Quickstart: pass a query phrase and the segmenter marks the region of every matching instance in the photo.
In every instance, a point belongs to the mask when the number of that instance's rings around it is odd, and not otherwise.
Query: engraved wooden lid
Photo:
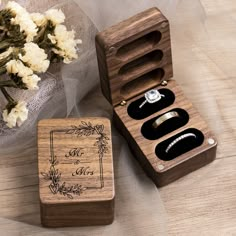
[[[39,191],[41,204],[55,204],[66,203],[64,204],[102,201],[108,201],[114,199],[114,179],[111,134],[110,120],[104,118],[95,118],[57,119],[41,120],[38,125],[38,157],[39,179]]]
[[[120,104],[120,101],[127,100],[156,86],[164,80],[170,79],[173,75],[171,49],[169,22],[161,12],[156,8],[151,8],[109,28],[97,34],[96,39],[96,44],[98,63],[103,94],[111,104],[115,105]]]

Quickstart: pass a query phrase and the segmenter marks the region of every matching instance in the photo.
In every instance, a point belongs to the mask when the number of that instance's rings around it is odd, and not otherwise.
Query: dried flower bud
[[[14,107],[12,107],[10,111],[7,109],[6,108],[3,112],[3,119],[6,123],[6,125],[10,128],[12,128],[16,126],[16,125],[21,126],[24,121],[28,118],[28,110],[26,106],[27,106],[26,102],[22,101],[19,101]]]

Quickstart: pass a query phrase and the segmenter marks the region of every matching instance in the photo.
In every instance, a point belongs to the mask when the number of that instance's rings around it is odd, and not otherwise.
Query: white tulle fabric
[[[36,140],[37,124],[38,120],[45,118],[58,117],[65,117],[69,115],[74,108],[76,108],[79,102],[83,97],[97,82],[97,78],[94,72],[96,69],[96,62],[94,46],[94,38],[97,30],[91,21],[75,2],[71,1],[17,1],[31,11],[44,11],[51,7],[57,7],[62,9],[68,18],[66,24],[77,32],[77,38],[80,38],[84,41],[79,50],[80,58],[65,68],[63,64],[53,64],[47,73],[41,76],[42,80],[39,85],[40,89],[37,91],[25,91],[13,89],[8,90],[16,100],[23,100],[28,103],[29,117],[27,121],[19,128],[9,129],[0,118],[0,153],[12,154],[17,153],[16,150],[25,149],[29,146],[35,145]],[[0,110],[4,109],[6,102],[3,96],[1,94],[0,101]]]
[[[209,40],[203,40],[206,35],[211,39],[207,26],[205,13],[200,1],[178,0],[124,0],[120,1],[114,0],[92,0],[58,1],[54,0],[28,1],[20,0],[19,2],[32,11],[43,11],[51,7],[62,8],[67,17],[67,23],[75,29],[78,37],[82,39],[83,43],[80,49],[80,56],[78,60],[69,65],[52,66],[41,82],[39,92],[20,92],[10,91],[18,98],[26,100],[29,104],[29,118],[20,129],[16,128],[11,130],[5,128],[4,122],[0,122],[0,152],[7,156],[16,155],[21,150],[25,150],[27,155],[35,154],[36,145],[37,121],[44,118],[77,116],[99,116],[112,117],[112,107],[104,98],[100,91],[94,39],[97,29],[101,30],[134,14],[154,6],[159,7],[171,22],[172,47],[175,79],[184,85],[185,92],[195,101],[200,100],[191,96],[191,89],[199,90],[200,96],[207,96],[209,87],[207,81],[203,74],[197,74],[197,71],[209,70],[198,56],[206,57],[210,55],[196,53],[193,51],[205,46],[211,46]],[[71,235],[166,235],[166,214],[158,190],[143,172],[134,160],[125,142],[113,127],[113,148],[115,164],[116,184],[116,216],[113,224],[105,227],[89,227],[60,231],[58,235],[64,235],[69,231]],[[35,235],[53,235],[46,230],[35,226],[26,225],[19,222],[2,219],[1,228],[13,232],[20,227],[24,228],[31,227]],[[217,105],[215,100],[208,98],[214,109],[213,113],[208,112],[206,106],[200,102],[194,102],[201,110],[206,118],[214,115],[217,111]],[[219,134],[222,128],[220,119],[215,121],[220,125],[212,127]],[[4,109],[5,103],[1,96],[0,101],[0,108]],[[188,61],[196,60],[196,64],[187,67]],[[191,69],[199,66],[199,70]],[[220,45],[223,50],[225,45]],[[206,45],[200,45],[203,41]],[[6,228],[8,224],[12,228]],[[227,66],[224,71],[227,73]]]

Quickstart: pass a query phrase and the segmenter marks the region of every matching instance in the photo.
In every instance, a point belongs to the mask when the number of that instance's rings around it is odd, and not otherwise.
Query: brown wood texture
[[[172,65],[169,22],[157,8],[151,8],[132,17],[98,34],[96,38],[96,44],[102,91],[106,98],[111,102],[115,109],[114,118],[116,125],[126,138],[135,155],[139,160],[142,166],[158,186],[163,186],[195,170],[212,161],[216,155],[216,139],[209,130],[206,124],[192,105],[186,98],[174,81],[169,81],[168,88],[175,94],[176,100],[174,104],[146,118],[139,121],[132,119],[127,112],[127,108],[131,102],[143,96],[143,92],[158,85],[164,80],[168,81],[173,76]],[[188,128],[195,128],[201,131],[204,136],[204,143],[198,147],[170,161],[165,161],[158,158],[155,152],[156,146],[163,141],[187,129]],[[157,140],[152,141],[145,139],[141,133],[141,128],[144,122],[161,114],[173,109],[174,108],[181,108],[189,113],[190,119],[187,124]],[[213,138],[215,143],[208,145],[208,138]],[[124,100],[128,104],[124,107],[118,105]]]
[[[111,104],[115,105],[119,104],[122,100],[126,100],[135,96],[159,84],[163,80],[167,80],[173,76],[172,66],[171,49],[169,22],[157,8],[151,8],[101,32],[96,37],[96,45],[101,84],[102,90],[104,95]]]
[[[169,89],[175,93],[175,102],[171,105],[162,110],[151,115],[141,120],[135,120],[131,118],[127,112],[127,108],[130,103],[143,96],[143,94],[136,97],[128,101],[127,102],[126,106],[117,106],[114,110],[114,119],[115,123],[118,128],[126,138],[129,145],[145,171],[153,180],[157,186],[163,186],[197,169],[214,160],[216,156],[216,148],[217,142],[215,137],[209,129],[205,121],[201,117],[197,110],[193,106],[191,102],[185,97],[181,89],[174,80],[170,80],[165,88]],[[155,149],[158,144],[188,128],[195,128],[201,131],[204,136],[204,141],[202,145],[172,160],[168,161],[160,160],[155,153]],[[141,130],[142,125],[147,121],[159,115],[176,108],[181,108],[187,111],[189,115],[189,120],[187,124],[164,136],[156,140],[149,140],[143,137]],[[209,138],[212,138],[215,142],[212,144],[207,143]],[[160,86],[157,89],[164,87]]]
[[[81,118],[77,119],[53,119],[40,121],[38,127],[38,157],[39,179],[39,190],[41,209],[41,218],[43,226],[55,227],[72,226],[89,225],[108,224],[113,221],[114,211],[114,179],[111,134],[110,121],[105,118]]]
[[[208,46],[208,37],[200,40],[201,44],[195,44],[194,37],[186,47],[195,57],[184,56],[186,64],[191,64],[191,81],[199,81],[199,88],[195,88],[186,80],[181,80],[181,86],[191,99],[194,105],[198,107],[201,114],[214,131],[218,133],[217,137],[219,142],[217,150],[217,159],[212,163],[164,187],[159,189],[167,214],[168,221],[165,226],[167,233],[163,235],[179,236],[197,236],[201,235],[212,236],[235,235],[236,229],[236,183],[235,179],[236,173],[236,106],[235,102],[236,86],[235,69],[228,73],[220,73],[213,59],[219,58],[219,65],[233,64],[236,57],[236,50],[234,37],[231,44],[225,42],[225,36],[229,33],[235,32],[235,23],[229,14],[234,14],[236,7],[235,0],[222,1],[218,0],[201,0],[204,11],[207,17],[211,17],[211,28],[223,36],[219,40],[227,50],[228,54],[221,48]],[[13,153],[0,156],[0,199],[1,203],[0,220],[0,235],[15,235],[19,234],[26,235],[69,235],[73,236],[84,235],[88,236],[106,235],[103,228],[98,235],[93,228],[77,228],[55,229],[51,230],[40,227],[38,192],[37,162],[34,154],[29,155],[22,152],[18,155]],[[126,236],[133,236],[135,231],[136,235],[142,236],[140,226],[148,235],[163,236],[161,229],[149,223],[153,215],[146,215],[144,211],[138,213],[143,226],[138,221],[134,222],[133,217],[130,217],[131,212],[123,209],[122,222],[118,222],[121,232],[127,226],[131,230]],[[185,5],[177,7],[187,26],[193,27],[188,15],[195,11],[194,4],[184,1],[192,6],[191,11],[186,10]],[[100,108],[106,110],[106,113],[110,113],[109,107],[98,91],[95,96]],[[85,110],[94,103],[90,99],[94,92],[80,102],[80,108]],[[116,195],[122,199],[127,198],[129,185],[122,185],[123,193],[119,191]],[[208,83],[208,93],[202,93],[201,87]],[[178,53],[173,53],[175,63],[180,63]],[[213,103],[209,103],[209,97],[217,101],[217,108]],[[119,145],[114,145],[115,152],[120,153]],[[151,197],[147,194],[143,201],[148,201]],[[173,44],[175,51],[179,48],[179,44]],[[182,75],[175,72],[176,77],[181,79]],[[220,122],[216,124],[216,117],[220,117]],[[216,23],[215,18],[219,18],[223,19]],[[117,178],[117,184],[123,178]],[[185,72],[189,78],[189,73]],[[163,218],[162,213],[159,218]],[[130,175],[125,177],[129,179]]]

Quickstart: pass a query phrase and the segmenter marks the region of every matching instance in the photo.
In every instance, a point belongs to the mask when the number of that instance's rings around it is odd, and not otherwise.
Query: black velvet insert
[[[174,109],[162,114],[150,120],[149,120],[142,125],[141,132],[144,137],[150,140],[154,140],[159,138],[183,126],[188,123],[189,119],[189,115],[188,114],[185,110],[178,108],[176,109]],[[179,117],[175,117],[168,120],[161,124],[159,127],[155,128],[152,125],[155,121],[157,119],[164,114],[174,111],[178,113],[179,115]]]
[[[150,104],[148,102],[141,108],[138,107],[145,101],[145,97],[144,96],[133,102],[128,106],[127,111],[130,117],[134,119],[139,120],[143,119],[163,109],[169,106],[174,103],[175,99],[175,95],[174,94],[171,90],[167,89],[159,89],[159,92],[164,95],[166,96],[164,97],[162,97],[158,102]]]
[[[158,158],[165,161],[173,160],[175,158],[201,145],[203,145],[202,144],[204,140],[204,136],[201,131],[198,130],[193,128],[190,128],[162,142],[156,146],[155,152]],[[197,138],[193,137],[188,137],[180,141],[170,149],[168,153],[166,153],[166,149],[171,142],[182,135],[187,133],[191,133],[195,134]]]

